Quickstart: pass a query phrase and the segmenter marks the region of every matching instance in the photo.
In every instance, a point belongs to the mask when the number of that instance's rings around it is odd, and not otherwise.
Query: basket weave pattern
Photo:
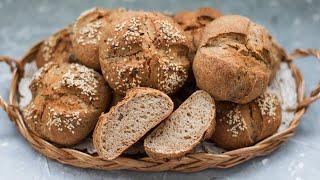
[[[174,159],[167,161],[155,160],[148,157],[138,158],[134,158],[120,157],[111,161],[104,160],[96,155],[92,155],[76,150],[69,148],[64,148],[58,147],[30,132],[26,126],[20,109],[18,105],[18,100],[20,96],[17,89],[20,80],[23,76],[25,64],[34,60],[42,42],[40,42],[30,49],[22,59],[18,61],[6,56],[0,56],[0,62],[4,62],[9,65],[13,76],[11,84],[8,103],[0,96],[0,106],[2,107],[23,137],[30,143],[33,148],[47,157],[58,161],[62,163],[78,167],[108,170],[113,170],[126,169],[140,171],[164,171],[168,170],[186,172],[193,172],[203,170],[209,168],[226,168],[231,167],[255,157],[265,155],[279,147],[279,145],[293,135],[300,122],[300,119],[310,104],[320,98],[320,83],[309,97],[304,97],[304,80],[300,72],[292,62],[296,58],[308,56],[314,56],[320,60],[320,51],[312,49],[301,50],[297,49],[285,60],[288,64],[296,81],[298,105],[292,109],[295,113],[294,118],[288,128],[281,132],[279,132],[268,138],[252,146],[231,151],[220,154],[200,153],[187,154],[186,156],[180,159]]]

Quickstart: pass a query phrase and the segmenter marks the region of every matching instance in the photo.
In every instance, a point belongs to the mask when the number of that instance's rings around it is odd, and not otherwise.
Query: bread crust
[[[68,62],[71,54],[72,49],[71,38],[70,39],[71,33],[71,27],[69,26],[67,27],[46,39],[42,44],[37,54],[36,59],[36,64],[38,68],[40,68],[45,64],[52,61],[56,63],[61,63]]]
[[[151,87],[162,91],[168,94],[174,93],[183,85],[187,78],[190,65],[188,57],[188,52],[190,48],[191,40],[189,36],[184,33],[180,26],[175,23],[172,19],[159,13],[155,13],[138,11],[129,11],[122,14],[118,19],[113,22],[102,43],[99,52],[101,69],[107,82],[116,93],[123,94],[129,89],[135,87]]]
[[[130,101],[137,97],[140,97],[146,94],[151,95],[155,95],[160,96],[164,98],[168,101],[169,104],[168,111],[160,117],[156,125],[160,123],[163,120],[170,115],[173,110],[174,106],[174,105],[169,96],[168,96],[162,92],[155,89],[143,87],[137,87],[139,88],[134,88],[127,91],[126,95],[123,100],[117,103],[117,105],[113,106],[108,113],[101,115],[93,133],[93,143],[100,157],[107,160],[112,160],[118,157],[132,145],[145,135],[148,131],[145,131],[141,136],[136,138],[132,143],[122,147],[122,148],[111,156],[106,156],[103,151],[104,151],[103,144],[103,127],[105,123],[108,123],[108,119],[109,121],[108,116],[117,112],[120,107],[125,106]],[[154,127],[153,125],[153,127],[149,127],[149,130]]]
[[[76,144],[87,136],[93,129],[97,121],[99,116],[106,108],[110,100],[110,92],[101,75],[93,70],[81,65],[75,63],[67,64],[60,64],[48,63],[40,69],[38,74],[36,74],[30,86],[33,96],[33,98],[29,105],[24,108],[24,113],[25,121],[28,127],[32,132],[45,139],[60,145],[69,146]]]
[[[230,102],[221,102],[217,103],[217,117],[216,122],[217,122],[215,131],[211,139],[216,145],[227,150],[231,150],[245,147],[250,146],[270,136],[276,132],[280,125],[282,116],[281,115],[281,109],[280,102],[274,94],[269,93],[265,93],[251,102],[243,105]]]
[[[126,10],[120,9],[110,10],[102,8],[94,8],[82,13],[77,19],[74,24],[72,30],[73,34],[72,37],[73,53],[80,63],[88,67],[92,68],[96,70],[100,70],[99,57],[99,45],[102,38],[106,31],[110,28],[110,24],[114,18],[116,18],[118,14],[122,14],[120,13]]]
[[[225,101],[229,101],[242,104],[246,104],[261,95],[266,89],[271,78],[273,78],[280,62],[277,57],[284,53],[279,52],[279,48],[275,48],[270,35],[265,28],[252,22],[247,18],[236,15],[229,15],[220,17],[206,25],[200,44],[200,48],[198,50],[193,63],[193,70],[198,87],[210,93],[216,100]]]
[[[190,152],[192,152],[195,147],[203,140],[207,139],[211,137],[215,129],[216,122],[215,119],[215,103],[213,99],[209,94],[202,90],[199,90],[192,94],[186,101],[182,103],[180,107],[176,110],[152,132],[145,138],[144,143],[144,148],[147,154],[154,159],[166,159],[179,158]],[[210,114],[210,118],[209,123],[206,127],[204,132],[200,135],[198,139],[193,142],[193,144],[186,149],[180,150],[182,149],[177,149],[176,151],[172,152],[167,152],[157,151],[153,148],[149,147],[148,144],[150,143],[152,138],[160,134],[161,137],[162,133],[159,131],[164,132],[164,128],[168,127],[170,122],[167,122],[170,117],[173,116],[178,113],[179,109],[180,108],[184,108],[188,106],[192,101],[193,98],[196,98],[197,94],[202,94],[200,93],[205,93],[207,100],[211,101],[212,107],[209,114]],[[155,141],[155,139],[154,139],[151,141]]]
[[[181,11],[175,14],[173,18],[179,25],[181,25],[184,31],[191,34],[193,43],[193,48],[194,52],[196,51],[199,46],[202,35],[202,32],[205,26],[210,22],[223,15],[220,11],[219,11],[210,7],[202,7],[200,8],[199,8],[195,11]]]

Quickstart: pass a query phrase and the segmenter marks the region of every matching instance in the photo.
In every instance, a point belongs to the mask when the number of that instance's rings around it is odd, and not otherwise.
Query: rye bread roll
[[[125,98],[116,105],[112,107],[109,112],[101,115],[93,133],[93,143],[100,157],[107,160],[111,160],[116,158],[137,142],[149,131],[170,115],[173,109],[173,103],[167,95],[158,90],[150,88],[140,87],[142,88],[134,88],[129,90],[126,94]]]
[[[119,94],[124,94],[128,89],[141,86],[144,87],[151,87],[162,91],[167,94],[171,94],[177,91],[184,83],[188,76],[188,71],[190,67],[190,63],[188,57],[191,42],[191,38],[183,31],[179,25],[174,22],[171,18],[159,13],[155,13],[138,11],[130,11],[124,13],[115,20],[114,20],[106,34],[104,39],[100,46],[99,52],[101,68],[105,79],[113,90]]]
[[[179,158],[192,151],[202,140],[210,138],[215,128],[215,103],[212,97],[206,92],[202,90],[199,90],[194,93],[185,101],[167,118],[144,139],[144,147],[147,154],[154,159],[164,159]]]
[[[216,126],[215,131],[211,139],[218,146],[227,150],[231,150],[246,147],[254,144],[268,137],[277,132],[280,125],[282,116],[281,113],[281,106],[279,101],[275,95],[270,93],[265,93],[251,102],[243,105],[230,102],[218,102],[217,105]]]
[[[251,22],[248,18],[236,15],[229,15],[220,17],[206,25],[203,34],[200,45],[193,62],[193,70],[196,81],[199,88],[208,91],[216,100],[225,101],[229,101],[242,104],[248,103],[263,93],[266,89],[270,80],[274,75],[279,66],[280,61],[283,57],[283,50],[277,46],[265,28],[260,25]]]
[[[70,39],[71,33],[71,27],[68,26],[62,30],[50,36],[49,38],[45,39],[38,52],[36,58],[36,64],[38,68],[40,68],[45,64],[49,62],[60,63],[68,62],[71,54],[72,49],[71,38]]]
[[[173,18],[179,25],[181,25],[184,31],[191,34],[193,42],[193,49],[196,51],[200,43],[201,38],[202,36],[202,32],[204,28],[208,23],[221,16],[223,14],[219,11],[210,7],[202,7],[200,8],[199,8],[195,11],[186,11],[186,10],[176,13]]]
[[[73,53],[80,63],[88,67],[92,68],[96,70],[100,70],[99,57],[99,45],[103,35],[110,27],[110,23],[113,19],[117,17],[119,13],[120,13],[126,10],[122,9],[118,9],[110,10],[102,8],[94,8],[84,12],[78,17],[73,26],[72,31],[72,37]]]
[[[49,62],[39,69],[30,86],[33,96],[33,98],[29,105],[24,108],[24,115],[26,124],[31,131],[37,135],[45,139],[60,145],[69,146],[73,145],[84,139],[93,129],[100,115],[106,108],[110,100],[110,92],[102,76],[93,70],[79,64],[74,63],[68,64],[56,64]]]

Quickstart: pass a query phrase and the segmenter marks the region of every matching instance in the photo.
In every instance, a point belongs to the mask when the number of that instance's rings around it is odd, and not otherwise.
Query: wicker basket
[[[285,60],[288,64],[296,81],[298,105],[293,111],[295,111],[295,115],[289,127],[283,131],[279,132],[268,138],[252,146],[231,151],[220,154],[202,153],[198,153],[188,154],[184,157],[180,159],[174,159],[167,161],[161,161],[152,159],[148,157],[136,158],[120,157],[111,161],[104,160],[96,155],[91,155],[74,149],[58,147],[30,132],[26,126],[19,108],[18,100],[20,96],[17,89],[20,80],[23,76],[25,64],[34,60],[38,50],[43,42],[39,42],[27,52],[27,53],[19,62],[5,56],[0,56],[0,60],[6,63],[10,66],[13,76],[10,91],[8,104],[0,96],[0,105],[8,115],[11,120],[22,135],[31,145],[35,149],[47,157],[58,161],[62,163],[78,167],[87,168],[109,170],[113,170],[126,169],[138,171],[164,171],[169,170],[173,171],[190,172],[200,171],[209,168],[226,168],[231,167],[255,157],[265,155],[278,148],[281,143],[285,141],[290,137],[293,136],[302,116],[306,111],[308,105],[320,98],[320,83],[309,97],[304,97],[304,81],[300,72],[292,62],[293,59],[300,57],[308,56],[312,55],[320,59],[320,51],[312,49],[302,50],[296,50]]]

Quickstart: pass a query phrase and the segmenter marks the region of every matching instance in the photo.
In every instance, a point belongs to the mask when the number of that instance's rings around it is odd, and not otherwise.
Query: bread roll
[[[211,139],[218,146],[227,150],[231,150],[246,147],[255,144],[255,143],[268,137],[275,133],[279,127],[281,122],[281,108],[280,103],[275,94],[265,93],[253,101],[247,104],[237,104],[229,102],[221,102],[217,103],[217,111],[216,126],[215,131]]]
[[[70,27],[66,27],[66,28],[62,30],[51,36],[45,40],[44,41],[39,50],[36,57],[36,64],[38,68],[42,67],[45,64],[49,62],[62,63],[67,62],[69,61],[69,57],[71,54],[72,48],[70,36],[71,32],[71,28]]]
[[[94,131],[93,138],[94,147],[96,148],[100,157],[107,160],[111,160],[118,157],[127,149],[135,143],[141,138],[150,130],[160,123],[164,119],[169,116],[173,109],[173,103],[167,95],[160,91],[149,88],[133,88],[127,92],[125,98],[116,105],[112,107],[108,113],[101,115]]]
[[[145,138],[144,143],[144,147],[147,154],[151,157],[155,159],[166,159],[182,157],[187,153],[192,151],[194,147],[195,147],[204,139],[210,138],[214,130],[215,126],[215,104],[213,99],[207,92],[200,90],[191,95],[188,99],[179,106],[173,113]]]
[[[188,58],[188,54],[191,41],[190,37],[185,34],[179,25],[175,23],[172,19],[159,13],[144,12],[138,11],[130,11],[122,14],[118,19],[114,21],[106,34],[103,42],[100,47],[99,51],[101,68],[105,79],[113,90],[117,93],[124,94],[128,89],[141,86],[144,87],[151,87],[162,91],[168,94],[174,93],[183,85],[187,78],[190,65]]]
[[[106,108],[110,100],[110,91],[104,81],[103,77],[98,73],[93,70],[81,65],[73,63],[69,64],[55,64],[51,62],[44,65],[35,76],[30,86],[33,96],[33,98],[29,105],[24,108],[24,115],[26,124],[31,131],[41,137],[57,144],[68,146],[74,145],[86,137],[93,129],[97,121],[99,116]]]
[[[243,104],[248,103],[263,93],[266,89],[271,78],[279,66],[280,60],[276,58],[279,50],[279,48],[274,47],[271,37],[265,28],[252,22],[247,18],[236,15],[229,15],[220,17],[206,25],[203,34],[200,45],[195,57],[193,64],[193,70],[198,87],[210,93],[216,100],[227,101]]]
[[[72,29],[73,33],[72,37],[73,53],[80,63],[88,67],[92,68],[96,70],[100,70],[99,57],[99,45],[103,35],[110,27],[110,23],[112,20],[111,16],[116,17],[118,13],[124,11],[123,9],[109,10],[101,8],[93,8],[82,13],[77,19],[74,24]]]
[[[193,39],[193,49],[196,51],[199,45],[202,36],[202,32],[204,28],[208,23],[221,16],[223,14],[219,11],[210,7],[202,7],[194,11],[182,11],[175,14],[173,18],[178,24],[182,26],[183,30],[188,33],[190,33]]]

